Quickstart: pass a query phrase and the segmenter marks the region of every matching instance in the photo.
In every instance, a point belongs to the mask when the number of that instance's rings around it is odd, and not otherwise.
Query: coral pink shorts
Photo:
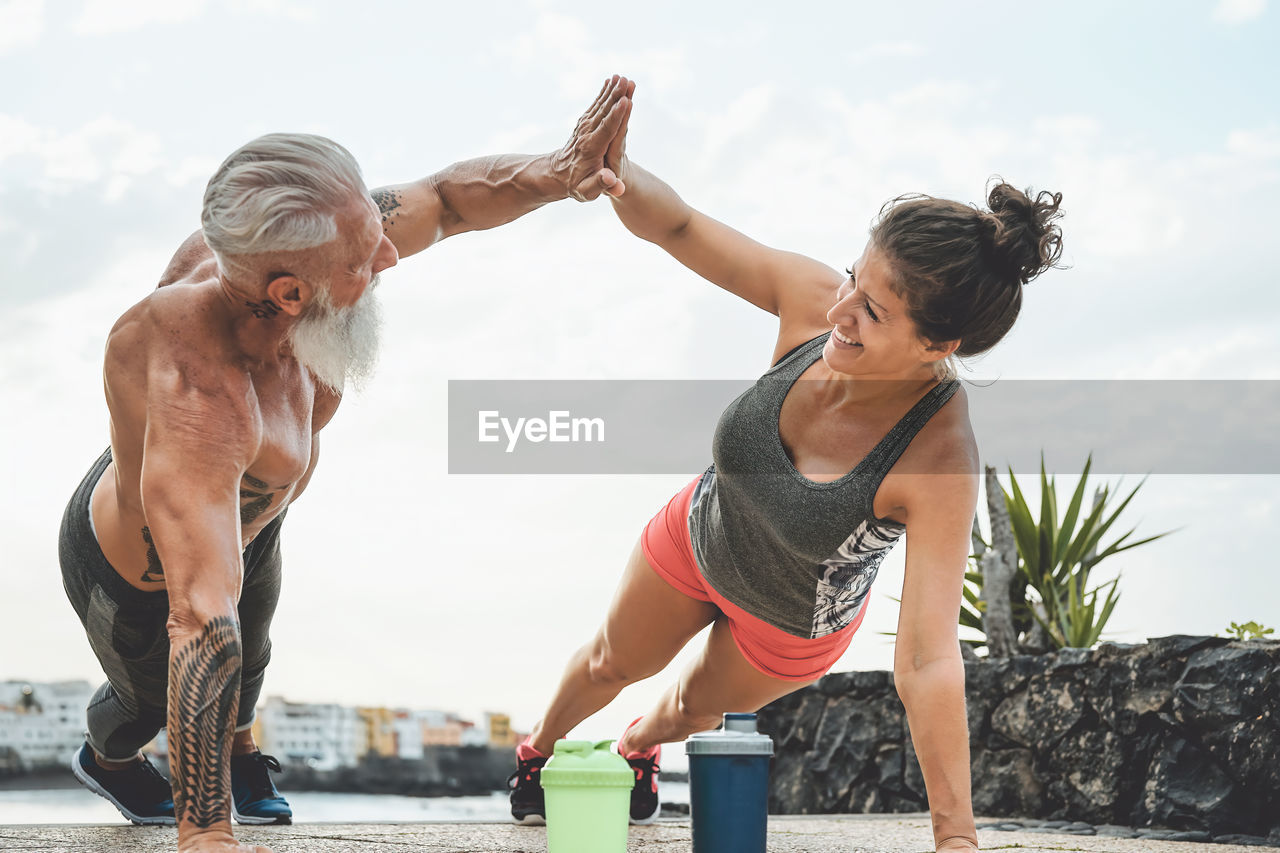
[[[688,514],[693,493],[701,475],[677,494],[647,525],[641,538],[644,555],[657,574],[679,592],[695,599],[712,603],[726,615],[731,634],[740,652],[753,667],[768,676],[789,681],[812,681],[824,675],[847,649],[866,612],[866,602],[848,627],[814,640],[794,636],[748,613],[722,596],[702,577],[695,560],[688,530]]]

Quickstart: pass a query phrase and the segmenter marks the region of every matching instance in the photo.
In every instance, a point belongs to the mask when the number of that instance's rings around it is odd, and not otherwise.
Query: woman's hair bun
[[[1062,254],[1062,232],[1056,222],[1062,215],[1060,208],[1062,194],[1044,191],[1034,194],[1029,187],[1026,193],[997,177],[988,192],[987,203],[991,213],[983,215],[983,249],[991,265],[1004,277],[1015,278],[1023,285],[1047,269],[1056,266]]]

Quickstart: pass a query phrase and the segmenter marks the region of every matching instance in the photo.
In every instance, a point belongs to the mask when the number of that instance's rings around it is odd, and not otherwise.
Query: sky
[[[1280,379],[1280,298],[1273,252],[1280,159],[1276,10],[1264,0],[1050,4],[917,2],[649,3],[626,9],[551,0],[474,4],[249,0],[0,0],[0,483],[0,678],[102,678],[59,582],[55,535],[66,500],[108,440],[101,353],[113,320],[150,290],[177,245],[197,228],[204,182],[229,151],[261,133],[287,129],[329,135],[357,155],[370,187],[416,179],[474,155],[555,150],[611,72],[637,80],[628,152],[699,208],[761,241],[846,268],[861,252],[870,221],[885,200],[913,190],[978,203],[989,176],[1063,193],[1066,265],[1027,286],[1020,321],[1002,345],[961,372],[975,384],[1004,379]],[[379,374],[326,428],[320,469],[284,527],[285,577],[265,692],[300,700],[511,713],[520,729],[536,721],[569,654],[593,634],[640,528],[691,476],[451,476],[447,473],[447,384],[450,379],[752,379],[769,364],[777,320],[712,287],[621,227],[605,203],[560,202],[497,230],[454,237],[384,273],[380,294],[387,317]],[[1173,633],[1220,633],[1230,620],[1280,623],[1280,573],[1274,548],[1280,477],[1261,475],[1152,476],[1122,518],[1141,535],[1178,532],[1110,561],[1123,593],[1106,637],[1126,643]],[[890,668],[904,546],[883,565],[864,627],[836,669]],[[692,645],[664,674],[632,687],[577,734],[609,738],[650,705],[694,650]],[[1068,486],[1084,459],[1046,459]]]

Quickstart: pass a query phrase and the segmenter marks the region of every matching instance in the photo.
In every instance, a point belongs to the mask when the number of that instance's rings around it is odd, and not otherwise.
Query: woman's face
[[[906,306],[893,292],[889,285],[893,272],[882,252],[869,242],[862,255],[853,265],[852,274],[838,289],[836,302],[826,317],[833,327],[832,335],[824,347],[823,360],[836,373],[872,378],[894,379],[913,378],[921,371],[932,375],[932,358],[925,342],[920,339],[917,328],[908,316]]]

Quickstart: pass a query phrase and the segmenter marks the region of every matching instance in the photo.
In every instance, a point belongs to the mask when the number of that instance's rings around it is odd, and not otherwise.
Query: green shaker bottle
[[[634,773],[624,758],[609,750],[613,740],[595,742],[587,741],[557,740],[553,753],[541,772],[541,783],[545,793],[548,853],[626,853],[629,818],[630,793],[635,781]]]

